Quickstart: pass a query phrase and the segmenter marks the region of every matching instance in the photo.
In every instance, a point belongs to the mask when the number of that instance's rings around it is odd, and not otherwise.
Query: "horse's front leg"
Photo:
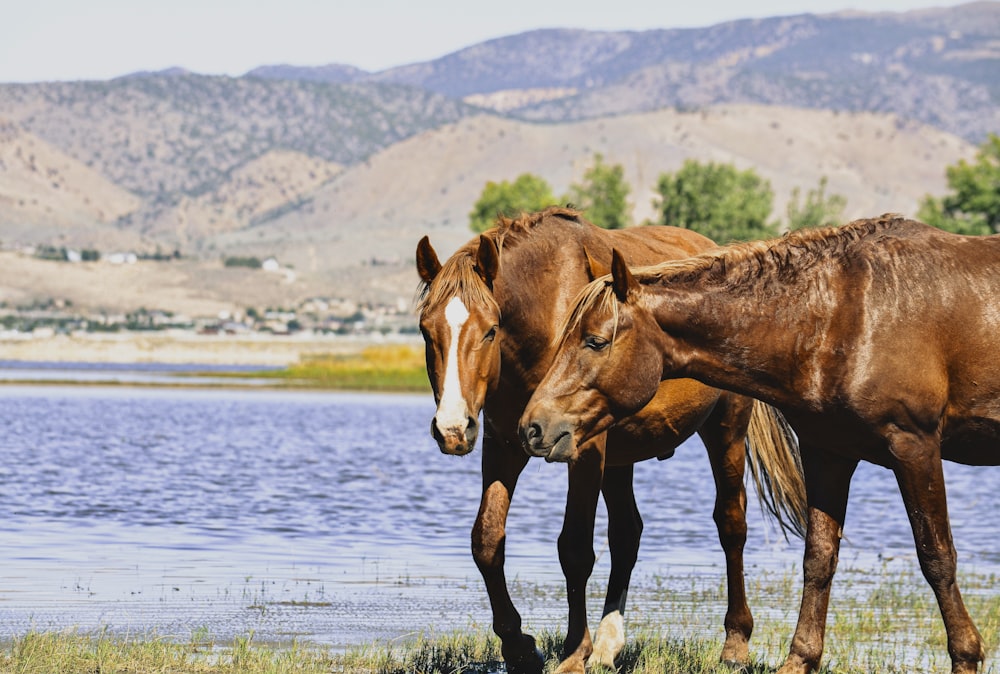
[[[601,488],[604,463],[604,445],[606,436],[602,434],[599,439],[583,448],[578,457],[568,464],[569,486],[563,527],[558,540],[559,559],[566,581],[569,615],[567,634],[564,644],[563,660],[555,671],[560,674],[571,672],[581,674],[585,671],[586,663],[593,650],[593,645],[587,624],[586,605],[586,586],[595,562],[594,543],[594,532],[597,503]]]
[[[501,641],[501,651],[508,672],[520,674],[539,674],[542,670],[544,658],[537,648],[534,638],[521,630],[521,617],[513,604],[507,585],[504,570],[505,557],[506,523],[512,497],[517,481],[527,462],[528,456],[519,446],[496,439],[486,430],[483,439],[483,489],[480,507],[471,535],[473,557],[485,583],[493,614],[493,629]]]
[[[614,661],[625,645],[624,615],[631,575],[636,563],[643,523],[635,500],[633,482],[634,464],[624,466],[606,467],[601,490],[607,507],[608,517],[608,534],[611,565],[607,593],[601,620],[594,638],[594,650],[589,661],[614,669]]]
[[[899,485],[912,529],[921,570],[934,591],[946,629],[948,649],[952,662],[952,674],[974,674],[985,656],[981,637],[966,609],[956,580],[957,558],[949,523],[940,449],[938,440],[908,433],[898,432],[890,436],[890,448],[896,460],[894,472]]]
[[[733,665],[745,665],[749,660],[749,641],[754,625],[752,614],[747,603],[744,573],[744,549],[747,536],[746,509],[747,502],[744,484],[746,453],[745,439],[753,404],[751,399],[731,394],[723,394],[709,418],[698,431],[705,445],[712,469],[716,490],[716,497],[713,516],[726,560],[728,601],[724,624],[726,636],[721,656],[723,662]]]
[[[809,507],[803,567],[803,590],[798,621],[788,656],[777,674],[806,674],[818,668],[823,651],[828,607],[832,582],[837,565],[851,478],[859,460],[843,458],[804,446],[801,452]]]

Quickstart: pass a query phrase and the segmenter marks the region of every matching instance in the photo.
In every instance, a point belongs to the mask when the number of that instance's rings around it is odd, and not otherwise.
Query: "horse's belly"
[[[969,465],[1000,465],[1000,419],[976,417],[963,419],[958,421],[950,420],[943,435],[941,451],[943,459]]]

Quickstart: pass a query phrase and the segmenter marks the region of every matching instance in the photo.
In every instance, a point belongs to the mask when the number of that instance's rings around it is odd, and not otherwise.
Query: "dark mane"
[[[468,306],[479,306],[484,304],[497,308],[495,299],[476,269],[476,260],[480,237],[475,237],[461,247],[446,261],[431,284],[423,283],[418,287],[417,312],[421,314],[436,307],[457,295]],[[502,258],[505,248],[515,242],[520,237],[531,232],[545,220],[555,218],[580,223],[582,213],[574,208],[553,206],[541,211],[520,214],[516,219],[499,215],[494,226],[482,233],[495,242]]]
[[[843,255],[861,240],[886,233],[908,221],[897,215],[887,214],[877,218],[856,220],[842,226],[796,230],[776,239],[748,242],[715,249],[690,258],[632,269],[633,276],[642,284],[651,285],[697,278],[706,283],[724,287],[733,287],[768,273],[773,273],[779,278],[809,266],[812,261],[828,260]]]
[[[843,256],[855,243],[872,236],[878,236],[901,225],[914,223],[894,214],[887,214],[878,218],[857,220],[839,227],[796,230],[776,239],[735,244],[718,248],[684,259],[630,269],[634,277],[642,285],[657,285],[695,280],[725,289],[738,287],[773,270],[779,278],[784,278],[815,262]],[[564,333],[578,324],[584,314],[595,308],[613,313],[617,325],[617,302],[609,275],[592,281],[581,291],[560,333]]]

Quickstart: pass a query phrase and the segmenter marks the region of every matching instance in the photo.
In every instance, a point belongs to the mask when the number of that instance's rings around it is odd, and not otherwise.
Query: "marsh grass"
[[[252,635],[217,644],[205,630],[195,630],[186,641],[150,635],[124,636],[105,630],[94,634],[30,632],[0,647],[0,672],[23,674],[79,673],[220,674],[348,673],[369,674],[490,674],[504,671],[497,638],[483,625],[471,625],[466,629],[443,634],[421,633],[335,651],[306,643],[259,644]],[[915,674],[950,670],[943,627],[936,604],[914,561],[914,565],[885,564],[877,569],[841,569],[834,584],[822,674]],[[731,674],[719,661],[722,637],[721,620],[725,593],[721,584],[672,577],[658,579],[634,592],[636,601],[628,620],[628,644],[617,661],[621,674]],[[783,662],[794,627],[800,594],[798,570],[752,571],[748,580],[749,599],[757,618],[751,646],[752,661],[744,674],[771,674]],[[1000,636],[1000,597],[996,592],[997,576],[966,573],[959,579],[970,611],[984,638],[988,657],[983,674],[1000,672],[992,662]],[[562,648],[562,633],[543,629],[535,634],[549,673],[557,666]]]
[[[320,355],[303,358],[301,362],[280,370],[243,374],[238,376],[269,379],[291,388],[314,388],[367,391],[430,392],[425,366],[423,350],[415,346],[405,345],[368,346],[358,353]]]
[[[943,626],[934,597],[912,559],[913,564],[886,563],[874,569],[842,568],[835,581],[828,625],[822,674],[914,674],[950,671]],[[654,578],[645,588],[636,588],[628,622],[628,644],[617,660],[620,674],[731,674],[732,670],[720,664],[725,590],[723,582],[669,577]],[[480,627],[455,635],[433,638],[423,637],[390,646],[369,647],[368,654],[380,653],[370,669],[346,670],[396,674],[407,672],[427,674],[502,672],[498,641],[487,629]],[[794,629],[801,589],[798,569],[780,570],[756,570],[748,574],[749,603],[755,611],[756,627],[751,643],[751,662],[744,674],[771,674],[784,660]],[[967,572],[959,578],[968,607],[985,641],[987,659],[983,674],[1000,672],[992,661],[1000,636],[1000,597],[996,592],[998,577]],[[562,634],[547,629],[535,634],[546,660],[546,672],[551,672],[558,663],[562,647]],[[594,596],[590,605],[600,605],[600,597]]]
[[[30,632],[5,645],[0,654],[0,670],[6,674],[109,674],[116,673],[155,674],[241,674],[328,673],[340,666],[335,657],[325,650],[303,647],[296,643],[279,648],[254,644],[252,635],[238,638],[228,645],[218,645],[202,633],[196,633],[185,643],[152,635],[134,636],[113,635],[106,630],[95,634]]]

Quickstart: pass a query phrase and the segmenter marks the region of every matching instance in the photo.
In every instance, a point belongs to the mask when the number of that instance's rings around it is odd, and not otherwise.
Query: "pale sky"
[[[52,80],[108,79],[140,70],[157,70],[177,66],[203,74],[240,75],[259,65],[287,64],[309,66],[342,63],[372,71],[436,58],[478,42],[540,28],[580,28],[596,30],[636,30],[708,26],[729,20],[848,10],[864,6],[867,11],[898,11],[962,4],[962,0],[757,0],[683,0],[679,2],[636,0],[396,0],[5,0],[0,23],[0,82],[32,82]]]

